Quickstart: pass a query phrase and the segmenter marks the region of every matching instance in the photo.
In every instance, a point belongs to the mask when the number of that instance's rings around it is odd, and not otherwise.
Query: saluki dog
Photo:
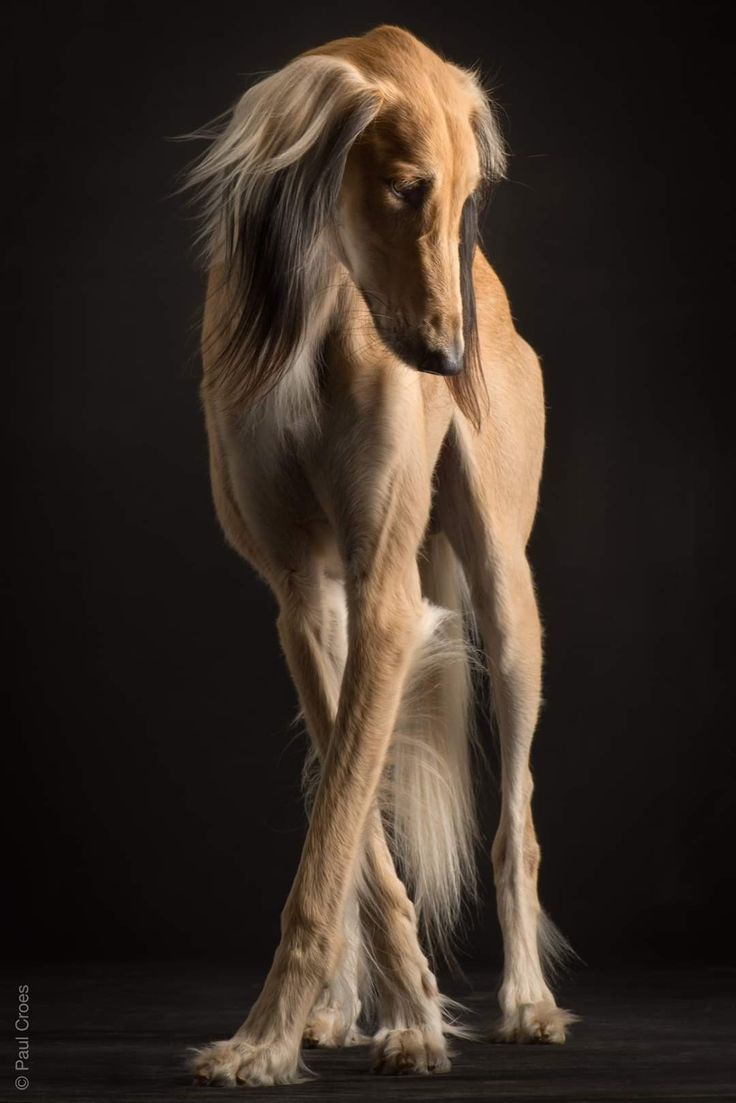
[[[191,1064],[198,1082],[268,1085],[301,1079],[301,1045],[336,1046],[364,1041],[370,1023],[373,1068],[384,1073],[439,1073],[449,1068],[446,1034],[459,1031],[425,956],[446,943],[472,885],[477,830],[474,812],[473,655],[486,656],[499,732],[502,798],[492,857],[505,956],[496,1040],[560,1043],[573,1016],[555,1005],[544,966],[559,942],[537,899],[539,849],[532,820],[529,754],[540,702],[541,632],[526,549],[535,511],[543,453],[544,407],[539,360],[515,329],[504,290],[478,245],[478,206],[489,182],[504,175],[505,147],[492,108],[475,74],[446,61],[404,30],[384,25],[363,36],[340,39],[309,51],[250,88],[218,129],[188,178],[200,197],[208,282],[203,324],[203,398],[214,504],[227,540],[271,586],[278,604],[278,632],[309,734],[315,777],[302,856],[281,917],[281,940],[261,993],[234,1037],[198,1049]],[[477,647],[466,646],[471,622],[477,627]]]

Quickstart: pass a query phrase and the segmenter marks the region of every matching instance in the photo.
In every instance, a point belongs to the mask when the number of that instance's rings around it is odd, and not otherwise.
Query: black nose
[[[453,376],[458,374],[464,369],[463,355],[452,354],[439,350],[425,350],[418,359],[416,366],[418,370],[432,374],[444,376]]]

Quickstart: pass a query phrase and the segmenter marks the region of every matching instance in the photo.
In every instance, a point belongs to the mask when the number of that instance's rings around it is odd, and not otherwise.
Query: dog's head
[[[221,359],[221,384],[227,383],[234,405],[250,403],[281,377],[304,344],[327,287],[335,284],[334,267],[342,264],[364,298],[380,339],[405,365],[449,377],[459,405],[475,421],[478,415],[474,378],[480,378],[472,267],[477,237],[477,199],[485,182],[504,173],[504,148],[492,110],[474,75],[441,59],[409,33],[394,27],[381,27],[360,38],[338,40],[302,56],[249,90],[237,105],[230,120],[190,178],[204,193],[206,238],[210,264],[223,265],[234,306]]]
[[[464,370],[475,335],[475,311],[471,270],[477,235],[477,210],[480,189],[489,176],[503,171],[503,149],[487,100],[472,75],[443,60],[405,31],[386,26],[355,42],[353,61],[382,91],[381,109],[355,142],[347,159],[340,197],[337,232],[345,262],[369,306],[376,328],[386,343],[406,364],[423,371],[454,377]]]

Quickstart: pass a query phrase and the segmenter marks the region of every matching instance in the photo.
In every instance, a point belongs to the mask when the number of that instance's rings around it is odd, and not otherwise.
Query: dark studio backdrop
[[[193,226],[173,188],[196,148],[169,141],[230,107],[252,75],[276,68],[307,47],[384,22],[403,24],[460,64],[480,63],[496,92],[512,154],[508,181],[497,189],[485,219],[485,248],[508,290],[518,327],[543,358],[548,410],[548,445],[540,508],[530,551],[546,630],[545,706],[534,751],[535,813],[544,854],[540,889],[547,908],[588,964],[728,960],[734,938],[726,894],[733,854],[730,581],[728,439],[732,416],[728,331],[731,315],[724,6],[713,4],[380,3],[37,3],[4,6],[6,70],[14,80],[3,140],[19,185],[4,243],[10,278],[3,298],[11,508],[4,543],[11,555],[8,744],[20,765],[5,780],[21,799],[9,840],[17,887],[12,953],[28,960],[227,955],[269,961],[305,829],[298,785],[304,738],[291,724],[297,705],[276,640],[274,603],[268,591],[224,543],[211,507],[204,431],[197,400],[196,323],[203,287],[191,250]],[[499,947],[487,869],[484,907],[466,942],[474,962],[495,965]],[[497,801],[489,781],[482,814],[489,843]]]

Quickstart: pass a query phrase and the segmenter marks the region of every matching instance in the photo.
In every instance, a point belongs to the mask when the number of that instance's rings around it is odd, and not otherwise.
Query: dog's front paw
[[[542,1001],[537,1003],[521,1004],[511,1013],[505,1014],[492,1030],[492,1040],[503,1043],[564,1044],[566,1037],[566,1027],[577,1020],[577,1016],[549,1001]]]
[[[299,1082],[305,1078],[300,1075],[298,1053],[291,1052],[283,1043],[267,1044],[255,1044],[236,1036],[229,1040],[216,1042],[196,1051],[190,1063],[190,1067],[196,1083],[204,1085],[211,1084],[257,1086],[266,1086]]]

